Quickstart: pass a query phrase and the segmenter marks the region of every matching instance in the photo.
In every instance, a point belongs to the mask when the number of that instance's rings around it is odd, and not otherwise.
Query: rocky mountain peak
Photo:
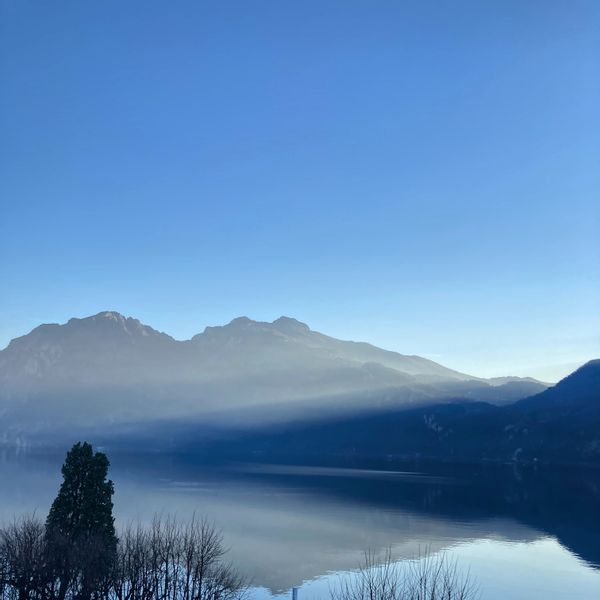
[[[286,316],[282,316],[272,322],[272,325],[277,329],[284,332],[309,332],[310,330],[308,325],[296,319]]]

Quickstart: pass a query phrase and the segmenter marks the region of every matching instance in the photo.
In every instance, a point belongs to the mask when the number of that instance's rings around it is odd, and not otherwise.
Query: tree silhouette
[[[107,480],[109,461],[105,454],[93,451],[92,446],[86,442],[75,444],[67,454],[62,470],[63,480],[56,498],[53,503],[46,521],[46,541],[49,563],[52,567],[58,584],[56,595],[60,600],[70,591],[73,596],[82,600],[90,599],[93,591],[101,588],[111,572],[116,553],[117,541],[112,513],[114,487],[112,481]]]
[[[17,519],[7,527],[0,527],[0,600],[245,600],[247,587],[245,580],[223,558],[226,552],[220,532],[205,519],[193,518],[185,523],[178,523],[175,519],[155,517],[150,529],[129,526],[117,541],[112,513],[113,484],[107,477],[109,462],[103,453],[95,453],[88,443],[78,443],[68,452],[62,471],[64,480],[44,525],[33,516]]]

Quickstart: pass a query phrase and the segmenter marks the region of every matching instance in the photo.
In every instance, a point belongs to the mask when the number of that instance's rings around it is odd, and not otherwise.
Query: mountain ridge
[[[496,406],[481,402],[462,402],[415,407],[404,410],[366,411],[358,415],[291,423],[285,427],[266,427],[259,430],[248,430],[228,437],[226,432],[221,436],[201,441],[182,428],[178,432],[178,442],[188,452],[221,457],[235,461],[249,456],[258,457],[263,462],[315,464],[325,461],[342,464],[369,461],[401,462],[405,461],[480,462],[570,464],[586,463],[600,465],[600,358],[586,363],[552,388],[510,405]]]
[[[271,322],[253,320],[246,316],[238,316],[225,325],[206,326],[202,332],[194,335],[190,339],[178,340],[165,332],[159,331],[135,318],[125,316],[117,311],[107,310],[85,317],[72,317],[65,323],[43,323],[33,329],[28,333],[10,340],[6,347],[0,350],[0,354],[32,337],[62,330],[66,331],[68,327],[99,323],[113,323],[121,330],[130,336],[139,335],[144,337],[155,336],[177,343],[197,342],[202,340],[206,335],[211,335],[218,331],[229,331],[238,329],[240,325],[249,328],[264,328],[286,333],[299,332],[308,333],[338,344],[345,344],[369,351],[373,351],[399,357],[410,360],[414,359],[424,365],[433,365],[458,379],[467,380],[486,381],[494,384],[498,383],[502,384],[512,381],[528,381],[538,383],[549,387],[548,383],[529,377],[504,376],[487,378],[470,375],[445,367],[429,359],[413,354],[406,354],[380,348],[368,342],[337,339],[313,330],[305,323],[291,317],[281,316]],[[378,362],[374,361],[361,360],[361,362]]]
[[[469,401],[512,402],[547,387],[540,382],[505,377],[501,383],[461,373],[424,358],[385,350],[367,343],[340,340],[312,330],[308,325],[285,315],[267,323],[240,316],[224,325],[208,327],[188,340],[180,340],[115,311],[104,311],[89,317],[71,319],[65,324],[42,324],[23,336],[13,339],[0,354],[0,411],[5,425],[23,431],[38,431],[59,426],[83,426],[93,422],[108,426],[129,421],[193,417],[229,421],[243,414],[245,418],[286,420],[305,413],[342,414],[367,408],[400,408],[437,402]]]

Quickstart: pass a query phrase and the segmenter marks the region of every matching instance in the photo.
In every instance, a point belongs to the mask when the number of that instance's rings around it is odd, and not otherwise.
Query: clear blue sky
[[[181,339],[242,314],[267,321],[286,313],[337,337],[365,340],[398,351],[428,356],[449,366],[480,375],[529,374],[553,381],[584,361],[600,355],[600,3],[596,1],[308,1],[174,2],[105,0],[101,2],[0,0],[0,347],[42,322],[58,322],[108,309],[119,310]]]

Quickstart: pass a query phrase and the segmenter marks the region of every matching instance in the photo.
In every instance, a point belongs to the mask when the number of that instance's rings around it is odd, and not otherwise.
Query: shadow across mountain
[[[390,461],[421,459],[460,462],[478,462],[482,461],[555,464],[586,463],[600,465],[600,359],[589,362],[553,387],[539,394],[507,406],[497,406],[481,402],[456,402],[399,410],[373,410],[339,418],[301,421],[254,429],[223,431],[218,435],[195,435],[193,427],[184,426],[174,438],[177,447],[188,452],[203,452],[236,459],[250,456],[260,460],[293,462],[306,461],[318,463],[329,458],[345,461],[384,459]]]
[[[210,327],[188,340],[177,340],[136,320],[110,310],[89,317],[71,319],[65,324],[42,324],[28,334],[13,340],[0,354],[0,443],[36,444],[45,437],[95,427],[106,430],[132,423],[154,424],[166,421],[193,421],[223,426],[257,426],[306,418],[342,417],[372,409],[389,410],[456,401],[484,401],[496,404],[509,403],[548,388],[546,384],[529,378],[512,377],[485,379],[459,372],[422,357],[388,351],[366,343],[340,340],[313,330],[296,320],[285,316],[270,322],[258,322],[242,316],[223,326]]]

